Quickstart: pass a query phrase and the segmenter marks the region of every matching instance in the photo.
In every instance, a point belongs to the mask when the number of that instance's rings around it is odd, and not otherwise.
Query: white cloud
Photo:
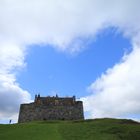
[[[11,118],[11,119],[15,120],[16,118],[12,116],[15,116],[19,110],[19,107],[20,103],[27,102],[29,102],[31,97],[30,98],[30,94],[26,91],[20,88],[20,87],[16,81],[16,70],[23,67],[25,65],[24,62],[24,50],[19,47],[15,45],[11,45],[7,43],[0,43],[0,67],[1,65],[0,74],[0,113],[0,120],[7,119]]]
[[[139,26],[139,22],[135,22],[139,17],[139,8],[138,6],[140,2],[137,0],[108,0],[105,2],[101,0],[89,0],[85,1],[77,0],[78,1],[73,0],[65,2],[64,0],[58,0],[60,1],[52,0],[29,0],[31,1],[23,0],[5,0],[0,2],[0,17],[1,21],[0,26],[0,36],[2,40],[13,40],[17,42],[28,44],[33,43],[47,43],[54,44],[58,49],[64,50],[68,48],[71,48],[69,44],[73,40],[80,37],[87,37],[91,35],[93,36],[101,30],[111,25],[119,27],[123,30],[125,29],[130,31],[132,27],[132,32],[137,31],[137,26]],[[81,46],[75,45],[79,47]]]
[[[27,92],[20,88],[16,80],[16,73],[18,69],[24,67],[25,63],[24,61],[25,57],[25,51],[30,44],[50,44],[59,50],[72,52],[79,51],[85,47],[86,43],[78,38],[88,38],[92,36],[94,38],[101,30],[111,26],[117,27],[126,37],[130,38],[133,45],[139,43],[140,33],[140,8],[139,10],[140,0],[105,0],[107,1],[99,0],[66,0],[68,1],[60,0],[1,0],[0,3],[0,63],[1,67],[0,74],[0,86],[2,87],[2,91],[0,91],[0,95],[6,95],[0,98],[5,99],[8,94],[11,98],[9,91],[11,91],[11,94],[17,96],[17,94],[21,97],[17,98],[21,100],[25,97],[22,95],[27,95],[25,99],[29,99]],[[129,61],[129,57],[133,54],[138,55],[133,52],[128,57],[125,61],[118,64],[108,72],[104,76],[104,81],[114,73],[118,73],[119,74],[123,73],[122,65]],[[101,83],[106,92],[105,86],[106,82],[101,82],[100,77],[97,83],[92,85],[100,86]],[[132,73],[132,77],[137,78],[132,81],[132,85],[135,87],[138,76],[131,72]],[[134,61],[134,70],[139,65],[139,61]],[[107,101],[103,94],[99,101],[101,103],[104,98]],[[125,70],[129,77],[130,70]],[[120,80],[121,82],[121,78],[119,75],[120,79],[116,79],[116,82]],[[128,86],[124,87],[127,91]],[[4,85],[5,82],[9,83],[4,86]],[[123,95],[130,95],[125,93]],[[7,105],[6,101],[4,105]],[[119,87],[119,83],[117,86]]]
[[[89,90],[93,94],[82,99],[84,101],[85,105],[85,110],[90,112],[92,117],[113,117],[136,116],[140,114],[140,85],[139,87],[140,79],[140,66],[138,65],[140,61],[140,48],[136,47],[131,54],[128,55],[124,57],[123,61],[121,63],[117,64],[112,68],[107,70],[108,71],[104,74],[93,83],[90,85]]]
[[[75,49],[72,46],[71,42],[76,43],[76,38],[83,37],[95,36],[100,30],[110,26],[115,26],[124,32],[130,36],[136,34],[139,28],[139,23],[138,19],[140,18],[139,12],[139,0],[109,0],[105,1],[99,0],[80,0],[74,1],[76,0],[70,0],[66,2],[63,0],[55,1],[57,0],[29,0],[31,1],[23,0],[4,0],[0,2],[0,17],[1,21],[0,26],[0,36],[1,40],[12,41],[10,40],[17,42],[25,44],[40,43],[48,43],[52,44],[58,48],[62,50],[70,49],[79,50],[78,47],[80,47],[81,41],[79,45],[74,45]]]

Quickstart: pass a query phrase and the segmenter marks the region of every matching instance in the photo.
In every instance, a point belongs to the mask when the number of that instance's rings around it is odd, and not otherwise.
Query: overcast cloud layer
[[[0,118],[6,118],[17,113],[19,103],[23,102],[30,101],[30,94],[19,86],[16,80],[16,72],[25,66],[25,58],[28,47],[32,44],[50,44],[57,49],[63,51],[67,51],[71,53],[80,51],[85,45],[87,43],[79,39],[83,38],[94,37],[104,29],[112,26],[117,27],[120,32],[126,37],[129,38],[134,48],[132,52],[123,58],[123,60],[111,68],[94,82],[90,85],[91,96],[85,97],[83,98],[85,106],[85,111],[90,111],[91,116],[102,117],[107,116],[123,116],[133,114],[139,114],[140,110],[140,103],[138,102],[140,99],[140,86],[137,85],[140,81],[139,67],[140,57],[139,43],[140,37],[140,8],[139,10],[140,0],[105,0],[107,1],[99,0],[43,0],[1,0],[0,3],[0,63],[1,67],[0,74],[0,98],[2,101],[0,104]],[[89,98],[91,102],[87,102]]]

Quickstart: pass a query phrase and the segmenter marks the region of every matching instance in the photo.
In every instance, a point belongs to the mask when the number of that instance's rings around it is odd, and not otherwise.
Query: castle
[[[35,98],[33,103],[25,104],[21,104],[20,107],[19,117],[18,122],[20,123],[33,121],[50,120],[77,120],[84,119],[83,109],[83,105],[82,101],[76,101],[76,100],[75,96],[71,97],[58,97],[58,95],[51,97],[50,96],[44,97],[40,97],[40,95],[35,95]]]

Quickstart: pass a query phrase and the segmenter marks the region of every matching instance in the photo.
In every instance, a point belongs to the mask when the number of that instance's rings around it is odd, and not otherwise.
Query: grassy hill
[[[95,119],[95,120],[75,121],[54,121],[36,122],[19,124],[5,125],[0,124],[0,140],[140,140],[140,123],[135,122],[131,120],[125,120],[119,119],[121,120],[115,119]]]

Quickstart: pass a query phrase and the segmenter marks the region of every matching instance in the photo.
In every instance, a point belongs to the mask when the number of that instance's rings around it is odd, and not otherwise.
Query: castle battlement
[[[75,96],[71,97],[58,97],[58,95],[52,97],[48,96],[46,97],[42,97],[39,95],[35,95],[35,97],[34,102],[27,104],[21,104],[20,107],[19,119],[18,121],[19,123],[24,122],[34,121],[38,120],[75,120],[84,119],[83,110],[83,105],[82,101],[76,101],[76,97]]]
[[[78,102],[82,102],[80,101],[76,101],[75,96],[71,97],[65,97],[61,98],[63,97],[58,97],[58,95],[51,97],[50,96],[44,97],[40,97],[40,95],[35,95],[35,98],[34,103],[40,105],[38,104],[42,105],[40,104],[44,105],[49,106],[58,106],[69,105],[67,106],[72,105],[74,105],[78,103]]]

